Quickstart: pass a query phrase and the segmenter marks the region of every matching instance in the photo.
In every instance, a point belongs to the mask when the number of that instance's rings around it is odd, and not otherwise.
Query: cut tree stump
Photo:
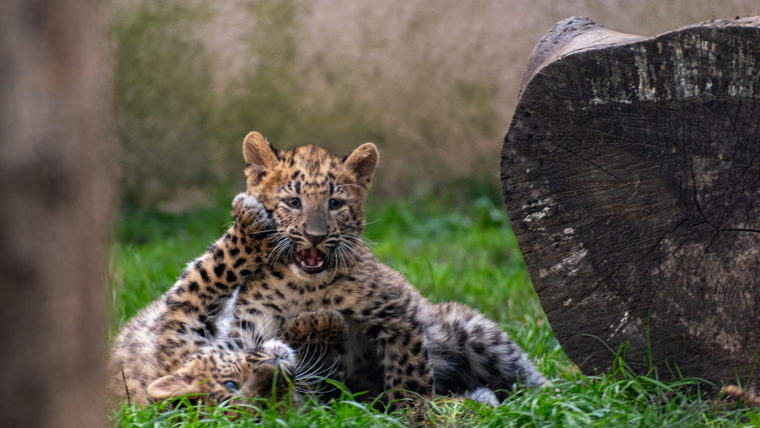
[[[557,24],[536,46],[522,84],[521,96],[503,146],[501,170],[503,193],[512,226],[536,290],[556,336],[566,353],[586,374],[610,369],[616,352],[623,348],[626,363],[642,374],[655,367],[660,378],[699,377],[718,385],[738,382],[760,390],[760,17],[743,19],[710,21],[649,38],[608,31],[587,18],[571,18]]]

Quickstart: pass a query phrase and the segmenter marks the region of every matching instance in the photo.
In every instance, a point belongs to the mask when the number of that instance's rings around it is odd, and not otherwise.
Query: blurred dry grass
[[[496,181],[501,143],[515,106],[520,79],[534,45],[556,21],[575,15],[588,16],[608,28],[633,34],[652,35],[713,18],[760,15],[758,0],[654,0],[630,1],[472,0],[388,0],[381,2],[358,2],[354,0],[161,0],[112,0],[112,41],[115,68],[117,121],[122,148],[124,195],[133,202],[153,204],[173,200],[192,202],[191,193],[242,183],[240,145],[248,130],[259,130],[280,148],[315,142],[342,153],[365,141],[376,141],[382,152],[377,186],[382,194],[400,194],[442,185],[462,177]]]

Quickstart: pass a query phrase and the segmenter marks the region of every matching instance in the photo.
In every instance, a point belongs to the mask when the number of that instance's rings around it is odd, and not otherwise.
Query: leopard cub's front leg
[[[181,368],[191,354],[225,336],[229,322],[225,307],[236,291],[256,271],[256,267],[267,250],[269,232],[272,227],[272,221],[264,206],[254,197],[242,194],[236,197],[232,205],[233,225],[199,257],[189,263],[171,289],[144,309],[124,326],[112,345],[108,368],[110,378],[109,390],[114,397],[127,398],[128,393],[136,402],[145,403],[148,399],[147,385],[151,382]]]
[[[233,200],[232,211],[234,223],[202,256],[191,262],[175,284],[163,297],[164,312],[161,316],[157,344],[164,360],[172,361],[175,366],[189,353],[193,352],[199,343],[211,340],[218,335],[220,328],[217,322],[224,306],[235,290],[254,273],[256,261],[266,249],[267,241],[266,237],[271,225],[270,217],[264,206],[254,197],[246,194],[240,194]]]

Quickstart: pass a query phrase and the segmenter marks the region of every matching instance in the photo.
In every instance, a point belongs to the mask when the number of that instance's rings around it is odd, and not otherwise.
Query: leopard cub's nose
[[[313,232],[305,231],[304,234],[305,236],[311,244],[315,246],[324,241],[327,236],[327,234],[323,232]]]

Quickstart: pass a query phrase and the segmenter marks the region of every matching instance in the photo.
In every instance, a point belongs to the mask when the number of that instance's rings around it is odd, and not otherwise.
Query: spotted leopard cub
[[[153,302],[124,326],[112,345],[108,366],[109,392],[117,398],[126,398],[128,394],[136,403],[146,403],[149,397],[148,388],[153,381],[177,371],[202,348],[215,345],[216,341],[224,338],[231,315],[222,316],[226,304],[244,281],[255,272],[256,266],[262,262],[262,256],[272,249],[267,242],[267,230],[271,228],[270,217],[262,205],[253,197],[241,193],[234,199],[232,213],[235,224],[200,257],[189,264],[178,280],[164,295]],[[248,343],[265,344],[262,337]],[[238,348],[244,342],[238,338]]]
[[[237,404],[254,397],[271,398],[273,394],[279,401],[288,396],[297,401],[300,397],[292,394],[290,385],[293,381],[296,364],[295,352],[288,345],[277,339],[271,339],[260,346],[250,349],[238,348],[235,341],[222,340],[203,346],[190,356],[181,368],[152,382],[146,390],[151,401],[165,400],[185,396],[194,403],[200,401],[212,405],[224,403]]]
[[[334,346],[344,341],[347,333],[347,327],[340,314],[324,311],[302,313],[297,317],[287,320],[282,327],[282,334],[291,346],[277,339],[270,339],[261,344],[247,344],[242,347],[235,341],[223,339],[202,347],[191,356],[180,369],[153,382],[147,388],[148,395],[152,401],[164,400],[185,396],[192,401],[202,401],[208,404],[239,404],[250,398],[273,398],[292,403],[297,406],[304,402],[304,394],[315,393],[313,386],[326,376],[330,375],[335,364],[325,367],[321,363]],[[295,351],[290,347],[295,345],[299,351]]]
[[[401,274],[378,261],[360,237],[365,226],[364,206],[379,156],[374,144],[366,142],[344,157],[338,157],[315,144],[278,152],[260,133],[252,132],[244,139],[243,152],[246,163],[247,193],[257,198],[272,215],[274,232],[272,251],[267,255],[266,264],[241,286],[236,303],[232,335],[255,333],[265,338],[276,332],[283,321],[304,312],[319,310],[336,311],[349,326],[345,344],[339,348],[340,379],[354,392],[367,391],[370,397],[380,397],[395,410],[420,396],[429,397],[435,394],[470,394],[483,389],[510,391],[515,383],[531,387],[541,385],[546,381],[533,367],[521,349],[492,322],[472,309],[457,304],[433,305],[418,293]]]

